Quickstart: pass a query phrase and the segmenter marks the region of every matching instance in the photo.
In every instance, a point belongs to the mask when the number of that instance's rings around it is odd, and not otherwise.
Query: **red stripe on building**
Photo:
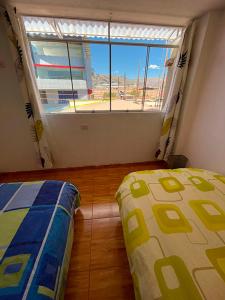
[[[71,67],[69,66],[61,65],[57,65],[41,64],[34,64],[35,67],[44,67],[55,68],[68,69]],[[83,70],[86,68],[82,66],[71,66],[72,69],[79,69]]]

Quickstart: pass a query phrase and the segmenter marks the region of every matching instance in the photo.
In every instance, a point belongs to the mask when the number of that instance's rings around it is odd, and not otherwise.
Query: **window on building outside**
[[[23,17],[24,23],[30,46],[34,69],[43,109],[47,113],[89,112],[104,111],[149,111],[162,109],[169,89],[171,76],[183,28],[175,27],[155,26],[118,23],[111,23],[96,21],[86,21],[51,18],[31,17]]]

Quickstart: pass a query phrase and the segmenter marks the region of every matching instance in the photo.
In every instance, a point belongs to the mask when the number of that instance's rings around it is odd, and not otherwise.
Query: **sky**
[[[124,75],[129,79],[137,79],[139,71],[139,78],[144,78],[144,72],[145,72],[147,48],[146,46],[136,46],[130,45],[128,40],[121,40],[128,43],[125,45],[112,44],[111,48],[112,50],[112,76],[118,76],[123,77]],[[52,42],[46,45],[42,50],[43,42],[37,41],[32,42],[32,49],[35,63],[54,63],[57,56],[57,64],[64,65],[69,65],[69,62],[67,54],[67,48],[66,44]],[[109,44],[89,43],[90,51],[91,69],[97,74],[109,75]],[[164,63],[167,50],[166,48],[161,48],[151,47],[150,49],[148,67],[148,71],[147,78],[157,78],[162,77],[164,70]],[[77,51],[76,44],[71,44],[69,47],[71,56],[70,59],[72,65],[82,65],[82,61],[79,60],[80,55],[77,55]],[[160,44],[164,44],[166,42],[164,41],[153,40],[148,42]],[[146,43],[146,41],[134,40],[135,43],[139,42]]]
[[[146,57],[147,47],[143,46],[119,45],[112,45],[112,75],[117,76],[122,76],[126,75],[127,78],[132,79],[137,78],[138,74],[138,68],[140,71],[140,77],[144,77],[144,71],[146,63]],[[92,67],[95,73],[100,74],[109,74],[109,46],[104,44],[90,44],[91,62]],[[148,78],[156,78],[160,77],[163,72],[166,49],[164,48],[151,48],[148,66]],[[160,41],[154,41],[155,43]],[[162,41],[159,42],[162,43]]]

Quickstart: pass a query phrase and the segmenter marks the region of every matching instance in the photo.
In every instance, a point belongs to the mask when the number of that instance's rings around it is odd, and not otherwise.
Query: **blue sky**
[[[112,45],[112,76],[125,76],[129,79],[137,79],[139,69],[140,75],[139,73],[140,78],[144,78],[144,71],[146,63],[146,58],[147,46],[134,46],[129,44],[128,40],[126,45]],[[109,45],[103,44],[90,43],[91,64],[92,68],[96,74],[102,74],[109,75]],[[150,54],[148,66],[148,78],[152,77],[157,78],[162,76],[164,69],[164,63],[166,52],[166,48],[158,48],[150,47]],[[42,51],[40,51],[42,42],[32,42],[33,55],[35,63],[55,62],[56,57],[51,55],[42,54]],[[57,50],[63,50],[66,56],[57,56],[57,64],[69,65],[69,61],[68,61],[66,44],[53,43]],[[71,65],[82,65],[82,61],[79,61],[79,55],[71,56]],[[162,44],[166,41],[159,41],[155,40],[148,42]],[[70,51],[74,50],[76,53],[74,44],[72,49],[70,47]],[[133,42],[142,42],[146,43],[146,41],[135,41]]]
[[[144,77],[144,71],[146,60],[146,52],[147,48],[143,46],[112,45],[112,75],[119,76],[123,76],[124,72],[128,78],[132,79],[137,78],[138,68],[140,69],[140,77]],[[91,60],[92,67],[97,74],[109,74],[109,50],[108,45],[100,44],[90,44]],[[150,55],[148,73],[148,77],[160,77],[163,71],[164,61],[166,53],[166,48],[150,48]],[[154,41],[155,44],[158,41]]]

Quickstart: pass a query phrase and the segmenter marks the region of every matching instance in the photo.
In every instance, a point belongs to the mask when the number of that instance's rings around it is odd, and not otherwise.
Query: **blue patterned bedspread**
[[[0,300],[35,299],[63,299],[64,288],[69,261],[73,237],[73,216],[74,210],[79,204],[79,193],[75,186],[69,183],[61,181],[41,181],[37,182],[11,183],[0,184]]]

